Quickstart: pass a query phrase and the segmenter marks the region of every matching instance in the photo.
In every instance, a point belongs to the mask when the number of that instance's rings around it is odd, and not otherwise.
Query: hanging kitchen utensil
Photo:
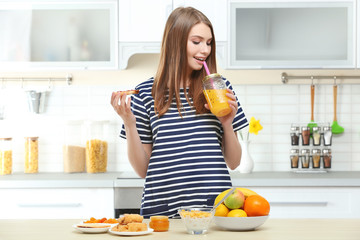
[[[27,90],[29,91],[25,91],[25,92],[27,96],[29,111],[33,113],[42,113],[44,112],[45,100],[47,91],[41,91],[31,90]]]
[[[317,126],[317,124],[318,123],[314,122],[314,101],[315,91],[315,87],[313,83],[311,85],[311,120],[309,124],[308,122],[308,127],[310,128],[310,132],[312,132],[312,128]]]
[[[334,110],[334,119],[332,124],[331,126],[333,135],[334,134],[340,134],[344,132],[344,128],[339,125],[337,121],[337,92],[336,77],[334,77],[335,82],[333,88]]]

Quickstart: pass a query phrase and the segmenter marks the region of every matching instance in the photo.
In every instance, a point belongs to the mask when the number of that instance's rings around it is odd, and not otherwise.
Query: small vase
[[[249,152],[249,147],[250,141],[240,141],[240,142],[242,149],[242,155],[240,164],[239,169],[240,173],[251,173],[254,167],[254,162]]]

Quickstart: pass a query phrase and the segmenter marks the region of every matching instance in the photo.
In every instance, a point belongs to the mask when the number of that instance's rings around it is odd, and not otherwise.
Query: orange
[[[233,209],[235,210],[231,210],[227,215],[227,217],[247,217],[247,213],[244,210],[240,209]]]
[[[259,195],[251,195],[253,196],[249,196],[245,201],[243,210],[247,213],[248,216],[265,216],[269,214],[270,210],[270,205],[268,201],[263,197]]]
[[[217,207],[215,212],[215,216],[219,216],[223,217],[227,216],[228,212],[229,214],[229,210],[223,203],[221,204]]]

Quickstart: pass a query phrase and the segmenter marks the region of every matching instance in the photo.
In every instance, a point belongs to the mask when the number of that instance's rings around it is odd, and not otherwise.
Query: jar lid
[[[309,154],[310,152],[310,150],[308,149],[301,149],[301,153],[304,154]]]
[[[320,154],[321,152],[321,150],[319,149],[312,149],[312,153],[315,154]]]
[[[13,139],[10,137],[0,137],[0,140],[9,141]]]
[[[292,126],[291,129],[291,131],[298,131],[299,129],[299,127],[297,126]]]
[[[312,129],[313,131],[317,131],[321,130],[321,128],[316,126],[317,127],[313,127]]]
[[[292,149],[291,148],[290,153],[298,154],[299,152],[299,150],[297,149]]]
[[[151,215],[150,220],[157,221],[168,221],[168,216],[159,215],[157,216],[152,216]]]
[[[303,130],[301,131],[308,130],[310,131],[310,128],[306,126],[304,126],[300,128]]]
[[[203,82],[205,82],[209,80],[211,78],[221,78],[221,75],[217,73],[212,73],[214,74],[207,75],[203,80]]]
[[[32,136],[34,137],[23,137],[26,139],[36,140],[40,137],[36,137]]]
[[[323,129],[325,131],[331,131],[331,127],[329,126],[324,126]]]
[[[331,149],[323,149],[323,154],[331,154]]]

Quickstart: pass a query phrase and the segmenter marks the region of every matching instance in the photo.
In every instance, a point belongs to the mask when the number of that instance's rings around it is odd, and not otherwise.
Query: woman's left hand
[[[226,95],[229,99],[229,105],[232,110],[230,113],[225,116],[221,117],[216,117],[219,119],[223,126],[231,125],[236,114],[238,109],[236,98],[232,90],[231,89],[227,89],[227,91]],[[205,106],[208,110],[209,108],[208,104],[205,104]]]

